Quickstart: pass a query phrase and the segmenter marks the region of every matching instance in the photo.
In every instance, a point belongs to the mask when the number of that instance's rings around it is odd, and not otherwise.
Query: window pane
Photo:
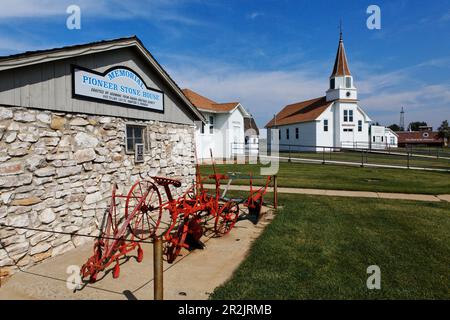
[[[134,151],[134,146],[133,139],[131,138],[127,138],[127,151]]]
[[[126,129],[127,138],[133,137],[133,128],[131,126],[127,126]]]
[[[142,134],[143,128],[141,127],[134,127],[134,137],[137,139],[141,139],[142,141]]]

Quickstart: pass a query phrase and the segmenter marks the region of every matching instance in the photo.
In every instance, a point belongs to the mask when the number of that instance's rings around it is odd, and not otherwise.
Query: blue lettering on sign
[[[96,73],[85,70],[75,71],[75,85],[74,89],[76,94],[83,96],[133,105],[164,111],[164,98],[163,93],[157,90],[149,89],[138,75],[124,67],[112,70],[105,75],[100,75]]]
[[[132,80],[142,89],[146,88],[145,87],[145,86],[141,79],[134,73],[128,70],[124,69],[116,69],[107,74],[107,78],[108,76],[109,80],[112,80],[119,77],[126,77]]]
[[[117,91],[117,84],[116,84],[102,80],[84,75],[83,78],[83,83],[100,87],[111,90],[113,90]]]

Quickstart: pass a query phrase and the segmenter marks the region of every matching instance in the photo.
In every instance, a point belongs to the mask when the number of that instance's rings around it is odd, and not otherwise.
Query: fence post
[[[325,147],[323,147],[323,160],[322,164],[325,164]]]
[[[278,190],[277,183],[277,175],[274,175],[273,178],[273,184],[274,190],[273,188],[274,196],[274,208],[277,209],[278,207],[278,192],[277,188]]]
[[[361,149],[361,167],[364,167],[364,149]]]
[[[154,300],[163,300],[163,246],[163,242],[161,237],[156,237],[153,244],[153,251],[154,279]]]
[[[289,157],[288,161],[290,164],[291,160],[291,146],[289,143]]]
[[[407,167],[409,170],[410,166],[410,152],[408,148],[407,150]]]

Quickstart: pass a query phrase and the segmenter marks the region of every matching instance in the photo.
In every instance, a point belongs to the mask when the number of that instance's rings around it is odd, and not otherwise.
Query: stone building
[[[137,180],[154,174],[182,179],[182,191],[193,181],[195,174],[195,121],[204,121],[203,117],[185,96],[177,85],[136,37],[132,37],[55,49],[32,52],[0,58],[0,223],[14,228],[0,227],[0,271],[2,277],[12,274],[19,267],[28,267],[47,258],[61,254],[83,244],[88,238],[69,235],[45,233],[20,228],[33,228],[96,235],[109,200],[113,181],[124,193]],[[143,151],[143,160],[136,157],[136,146]]]

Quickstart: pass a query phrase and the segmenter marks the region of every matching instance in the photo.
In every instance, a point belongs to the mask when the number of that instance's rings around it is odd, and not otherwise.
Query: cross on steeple
[[[340,23],[339,27],[340,33],[340,41],[344,40],[343,39],[343,30],[342,19],[340,19]]]

